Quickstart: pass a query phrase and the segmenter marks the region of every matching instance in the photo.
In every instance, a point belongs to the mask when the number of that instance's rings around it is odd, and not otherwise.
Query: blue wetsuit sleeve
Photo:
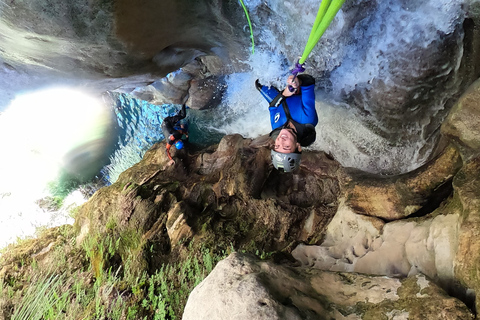
[[[318,122],[318,118],[317,113],[315,107],[315,86],[313,83],[312,85],[301,87],[301,95],[302,99],[303,111],[309,123],[313,124],[315,126]]]
[[[262,95],[267,101],[268,103],[272,102],[275,97],[280,93],[275,87],[262,86],[259,90]]]

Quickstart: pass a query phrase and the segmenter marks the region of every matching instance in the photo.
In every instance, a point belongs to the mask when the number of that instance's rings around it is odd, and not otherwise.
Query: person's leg
[[[179,121],[185,118],[186,116],[186,107],[184,103],[182,106],[182,109],[175,115],[171,117],[171,123],[175,124]]]
[[[184,104],[183,103],[182,108],[178,113],[177,115],[181,117],[180,119],[182,119],[186,117],[186,105]]]

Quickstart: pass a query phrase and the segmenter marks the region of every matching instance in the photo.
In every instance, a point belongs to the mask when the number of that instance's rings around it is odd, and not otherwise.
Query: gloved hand
[[[263,86],[263,85],[260,84],[258,78],[255,82],[255,87],[258,88],[256,89],[260,91]]]

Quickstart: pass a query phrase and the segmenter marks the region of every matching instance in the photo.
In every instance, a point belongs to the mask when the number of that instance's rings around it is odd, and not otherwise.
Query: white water
[[[37,232],[38,228],[47,227],[53,227],[68,224],[73,224],[74,220],[71,214],[71,210],[87,201],[80,192],[74,192],[65,199],[63,207],[59,210],[53,211],[48,211],[39,207],[35,202],[35,197],[30,197],[26,194],[11,193],[3,194],[0,198],[0,231],[0,248],[6,247],[5,246],[18,240],[33,237]],[[47,192],[45,196],[49,195]]]

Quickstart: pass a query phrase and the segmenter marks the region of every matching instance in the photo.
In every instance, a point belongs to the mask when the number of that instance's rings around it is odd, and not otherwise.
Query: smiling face
[[[275,141],[274,150],[281,153],[292,153],[296,151],[297,145],[297,139],[295,133],[294,135],[291,129],[282,129],[278,135]]]

